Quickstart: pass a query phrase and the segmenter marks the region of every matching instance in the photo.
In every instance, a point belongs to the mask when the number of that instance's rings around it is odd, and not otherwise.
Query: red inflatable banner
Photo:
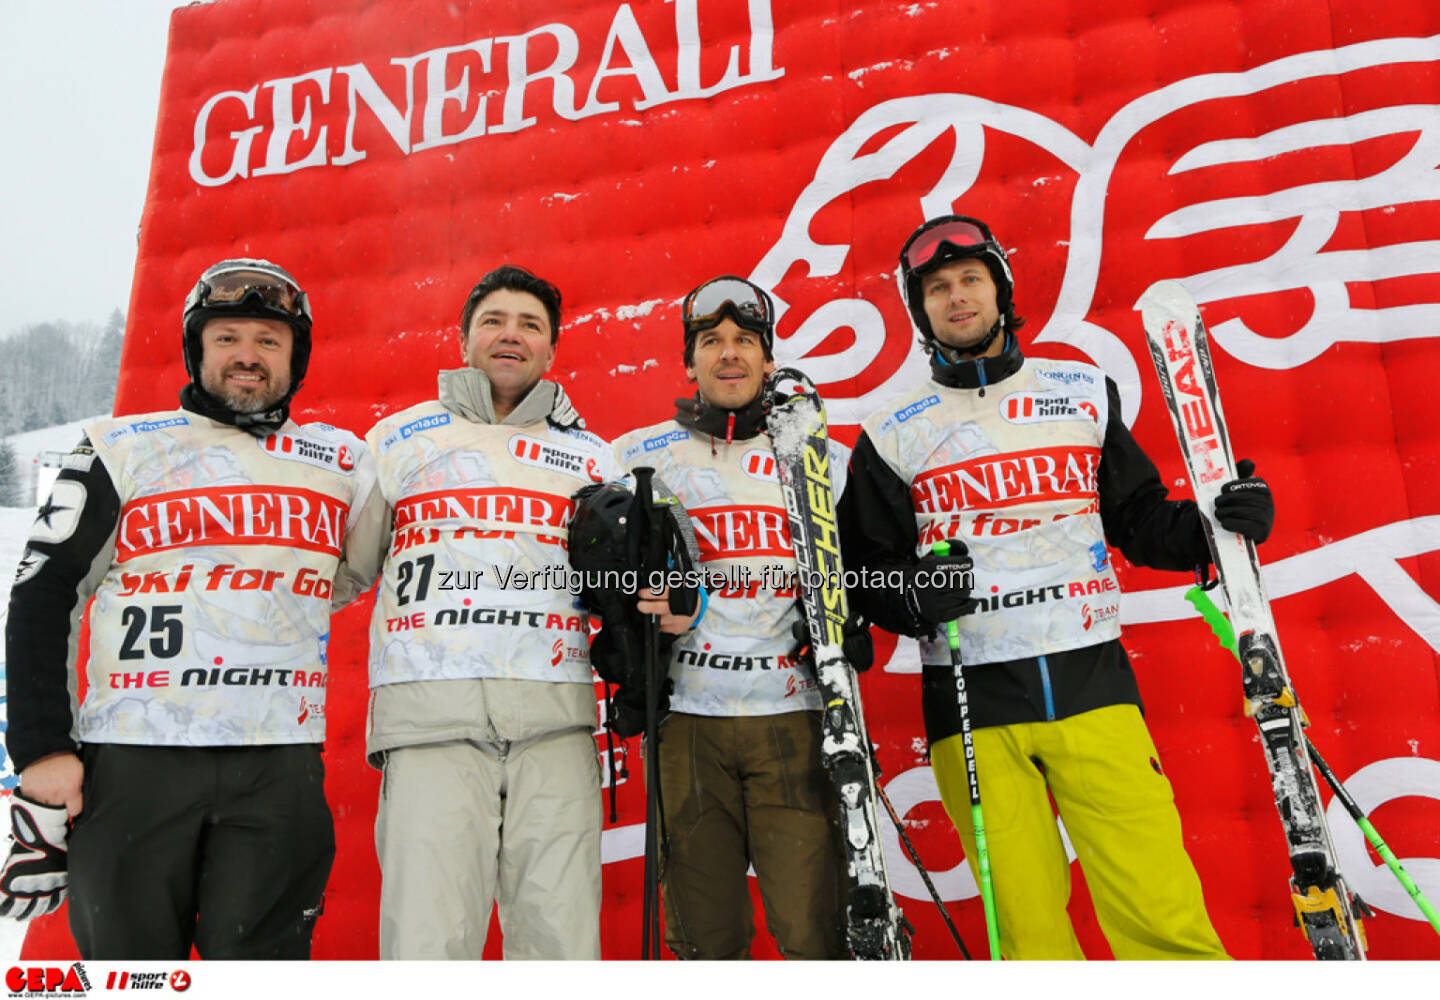
[[[666,418],[684,386],[679,301],[701,279],[731,271],[773,291],[779,312],[777,355],[819,382],[839,439],[853,442],[859,420],[929,374],[897,285],[897,250],[925,217],[957,210],[986,219],[1010,252],[1027,352],[1097,363],[1120,384],[1124,416],[1178,497],[1190,494],[1145,346],[1137,300],[1154,280],[1179,278],[1203,305],[1236,454],[1253,458],[1278,495],[1278,527],[1261,551],[1282,643],[1316,743],[1431,900],[1440,900],[1440,453],[1430,399],[1440,369],[1440,7],[1429,1],[1292,0],[1286,4],[1064,0],[886,3],[875,0],[474,0],[226,0],[174,12],[116,412],[173,408],[182,382],[180,306],[202,269],[219,258],[260,255],[288,267],[311,294],[316,349],[297,415],[364,432],[382,416],[434,396],[437,369],[459,365],[458,315],[468,289],[490,267],[513,261],[557,282],[566,302],[554,376],[605,438]],[[1236,958],[1308,958],[1287,893],[1289,865],[1254,724],[1243,717],[1240,671],[1181,597],[1187,578],[1128,566],[1116,551],[1126,640],[1218,933]],[[379,876],[372,839],[379,776],[363,762],[368,598],[337,616],[330,651],[328,790],[337,817],[338,856],[315,940],[316,958],[375,957]],[[973,952],[985,952],[982,907],[925,757],[916,645],[884,636],[863,688],[887,791]],[[1372,958],[1440,958],[1440,941],[1327,790],[1328,815],[1346,877],[1375,914],[1367,922]],[[619,748],[618,820],[605,826],[604,953],[638,957],[644,793],[637,743]],[[884,844],[920,960],[959,957],[889,823]],[[1108,957],[1077,865],[1071,911],[1088,955]],[[62,913],[35,925],[26,955],[73,954]],[[755,953],[775,954],[762,929]]]

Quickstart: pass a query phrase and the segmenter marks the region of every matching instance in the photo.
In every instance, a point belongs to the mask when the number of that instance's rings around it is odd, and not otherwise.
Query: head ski
[[[1149,348],[1203,519],[1204,527],[1235,630],[1242,667],[1246,715],[1256,719],[1292,864],[1292,896],[1298,921],[1318,959],[1364,959],[1364,934],[1357,913],[1358,907],[1339,870],[1302,731],[1306,723],[1295,696],[1281,654],[1255,547],[1250,541],[1217,525],[1212,512],[1222,484],[1237,476],[1209,351],[1205,329],[1193,297],[1176,281],[1158,281],[1139,300]]]

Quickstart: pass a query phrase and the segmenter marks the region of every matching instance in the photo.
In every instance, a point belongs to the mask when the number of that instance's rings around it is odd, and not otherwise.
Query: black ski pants
[[[322,762],[319,745],[181,748],[86,743],[84,750],[83,808],[69,837],[70,926],[82,957],[93,960],[189,959],[192,944],[205,959],[308,959],[314,922],[319,913],[335,849],[332,817],[324,795]]]

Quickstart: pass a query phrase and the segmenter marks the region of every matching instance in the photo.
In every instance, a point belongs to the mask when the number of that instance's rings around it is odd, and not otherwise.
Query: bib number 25
[[[132,604],[122,610],[121,623],[125,630],[118,655],[121,660],[145,659],[147,652],[157,658],[172,658],[179,654],[183,644],[183,625],[180,617],[182,605],[158,605],[148,608]]]

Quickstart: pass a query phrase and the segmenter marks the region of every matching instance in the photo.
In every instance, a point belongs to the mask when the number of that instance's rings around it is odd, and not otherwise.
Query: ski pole
[[[977,770],[959,642],[958,622],[952,620],[945,623],[954,673],[961,724],[961,732],[971,804],[971,815],[977,850],[977,863],[991,959],[1000,960],[997,917],[987,839],[983,819]],[[942,540],[935,544],[932,551],[942,557],[949,555],[949,542]]]
[[[645,756],[646,810],[642,913],[641,960],[661,960],[661,933],[659,873],[660,853],[659,829],[661,821],[658,738],[658,692],[664,678],[660,661],[658,615],[647,615],[642,638],[645,679],[645,726],[642,744]],[[639,515],[627,530],[641,532],[639,543],[642,568],[648,581],[651,570],[662,564],[660,523],[657,516],[652,489],[653,468],[642,467],[634,470],[636,486],[632,513]]]
[[[927,871],[921,862],[917,852],[904,830],[902,822],[882,786],[877,781],[876,786],[877,793],[887,812],[899,836],[900,841],[936,905],[952,937],[966,960],[972,960],[971,956],[936,889]]]
[[[1440,935],[1440,913],[1429,901],[1369,820],[1359,805],[1345,788],[1317,750],[1307,734],[1305,738],[1307,753],[1335,795],[1436,932]],[[1228,620],[1203,589],[1197,586],[1186,592],[1185,597],[1199,612],[1223,648],[1238,656],[1233,630]]]

